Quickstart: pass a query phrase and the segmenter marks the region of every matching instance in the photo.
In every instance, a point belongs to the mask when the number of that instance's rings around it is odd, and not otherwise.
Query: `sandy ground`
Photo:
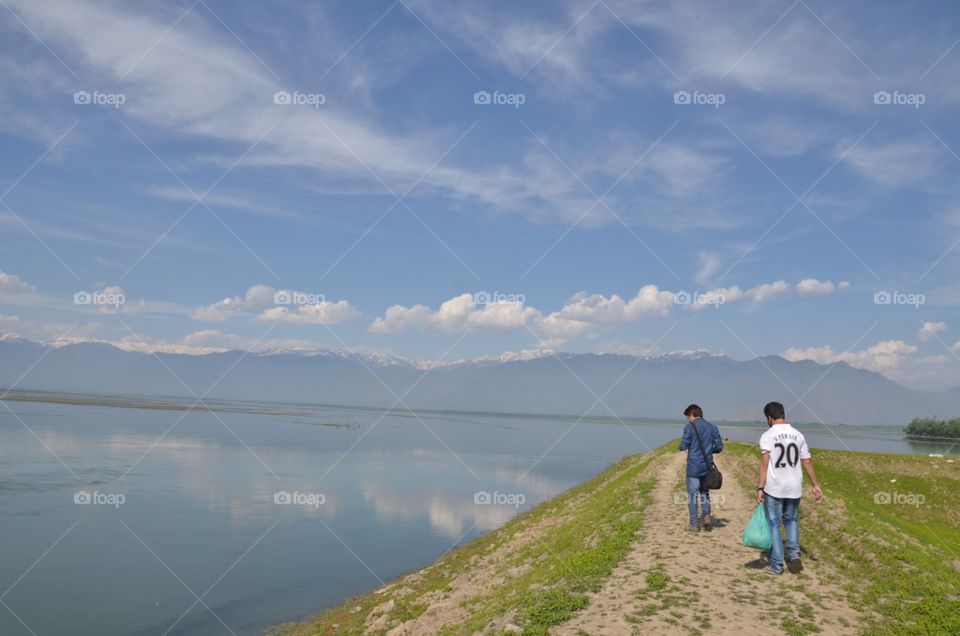
[[[552,629],[551,634],[579,636],[650,634],[773,634],[794,633],[856,634],[862,617],[847,605],[837,582],[844,578],[808,553],[803,557],[805,571],[798,575],[773,576],[765,572],[760,552],[741,545],[741,533],[757,505],[753,494],[736,480],[737,474],[753,476],[756,466],[748,461],[735,462],[733,457],[718,457],[725,481],[723,489],[713,494],[713,527],[695,534],[686,532],[688,514],[684,487],[685,454],[680,452],[655,458],[645,475],[658,479],[636,541],[598,593],[590,594],[588,605],[568,621]],[[469,571],[456,577],[446,589],[428,593],[422,600],[429,608],[417,618],[398,624],[388,618],[397,601],[402,602],[420,573],[413,573],[377,591],[385,600],[367,616],[365,632],[402,636],[429,634],[458,625],[467,615],[466,600],[491,593],[506,577],[519,573],[503,569],[505,559],[573,510],[569,507],[555,515],[543,519],[482,556],[477,555]],[[838,503],[825,500],[815,504],[810,496],[801,503],[801,544],[803,548],[804,517],[815,514],[831,517],[844,514]],[[487,624],[484,634],[506,634],[522,631],[508,615]]]
[[[647,634],[722,634],[787,633],[787,625],[815,624],[825,634],[855,634],[861,617],[846,605],[842,592],[825,581],[835,577],[824,565],[804,556],[804,571],[798,575],[773,576],[764,572],[760,553],[742,545],[741,534],[757,503],[734,478],[739,471],[755,471],[754,465],[735,465],[718,455],[718,463],[725,476],[724,487],[714,493],[712,529],[695,534],[686,532],[687,510],[683,486],[685,453],[664,457],[657,471],[658,482],[638,541],[598,593],[591,595],[589,605],[566,623],[551,630],[556,635]],[[801,548],[803,544],[804,507],[830,505],[825,501],[815,504],[810,496],[801,503]]]

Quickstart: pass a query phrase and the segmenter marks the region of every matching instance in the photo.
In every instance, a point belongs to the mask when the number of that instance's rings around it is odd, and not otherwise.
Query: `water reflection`
[[[217,582],[205,601],[236,634],[253,634],[272,624],[302,616],[431,561],[454,545],[500,526],[512,516],[587,479],[623,455],[659,445],[679,436],[679,422],[638,426],[584,420],[566,432],[571,422],[539,418],[425,415],[423,420],[352,409],[262,407],[246,413],[239,405],[218,414],[18,402],[9,404],[30,428],[0,411],[0,584],[5,590],[29,570],[4,600],[37,633],[151,634],[164,632],[195,600],[180,581],[201,592]],[[955,453],[951,445],[904,441],[898,431],[801,426],[813,446],[894,452]],[[204,634],[227,631],[202,607],[190,611],[171,633]],[[73,503],[77,491],[125,495],[119,507]],[[763,428],[748,426],[720,427],[729,438],[755,442]],[[1,634],[30,633],[9,612],[0,614]],[[31,565],[76,521],[76,526],[31,570]]]

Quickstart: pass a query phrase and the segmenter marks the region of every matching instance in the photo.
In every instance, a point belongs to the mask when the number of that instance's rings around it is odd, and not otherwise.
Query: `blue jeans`
[[[784,565],[784,544],[781,535],[781,522],[785,530],[786,540],[786,560],[790,560],[800,557],[798,514],[800,499],[779,498],[764,493],[764,509],[772,534],[772,544],[770,552],[770,561],[772,569],[778,573],[783,571]]]
[[[701,478],[687,476],[686,481],[690,522],[690,526],[699,527],[700,523],[698,513],[698,499],[702,508],[702,514],[705,516],[711,514],[711,507],[709,491],[701,487]]]

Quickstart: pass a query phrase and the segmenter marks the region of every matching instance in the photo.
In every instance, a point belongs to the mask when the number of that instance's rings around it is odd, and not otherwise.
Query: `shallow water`
[[[229,411],[212,413],[8,401],[0,413],[0,618],[0,634],[254,634],[277,622],[298,619],[431,562],[447,550],[499,526],[514,515],[591,477],[624,455],[644,451],[679,437],[681,423],[636,423],[478,414],[421,413],[418,417],[347,408],[232,404]],[[956,452],[950,446],[905,442],[899,430],[815,426],[801,427],[813,447],[907,453]],[[726,438],[753,442],[762,430],[758,425],[720,426]],[[484,503],[477,492],[488,492],[503,503]],[[293,503],[275,503],[275,494],[289,492]]]

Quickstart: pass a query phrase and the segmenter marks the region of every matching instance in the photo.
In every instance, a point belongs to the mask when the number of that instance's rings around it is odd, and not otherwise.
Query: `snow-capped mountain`
[[[380,407],[392,405],[400,398],[412,408],[634,417],[668,417],[676,420],[688,402],[697,402],[705,408],[709,419],[758,420],[765,401],[782,400],[794,421],[835,423],[903,425],[915,416],[960,416],[960,391],[935,392],[913,391],[883,376],[841,363],[827,367],[810,361],[791,362],[777,356],[742,361],[708,351],[675,352],[641,357],[619,353],[585,354],[545,351],[527,351],[449,362],[414,361],[378,352],[353,352],[345,349],[242,351],[217,351],[201,355],[123,350],[103,341],[61,341],[42,343],[0,333],[0,387],[117,395],[190,396],[190,392],[218,399],[248,399]]]

